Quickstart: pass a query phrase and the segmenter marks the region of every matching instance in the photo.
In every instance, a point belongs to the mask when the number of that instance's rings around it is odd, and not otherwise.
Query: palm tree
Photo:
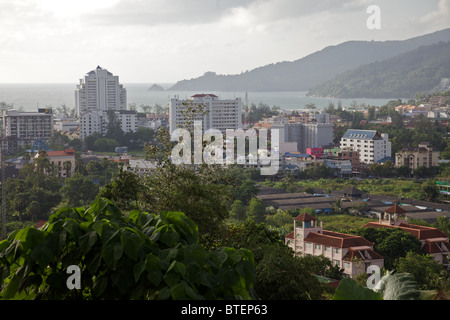
[[[72,162],[70,161],[65,161],[63,164],[63,169],[65,170],[66,174],[66,178],[69,178],[71,174],[72,164]]]

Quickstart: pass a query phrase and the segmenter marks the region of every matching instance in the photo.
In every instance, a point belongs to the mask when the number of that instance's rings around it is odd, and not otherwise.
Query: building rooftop
[[[375,130],[363,130],[349,129],[349,131],[348,129],[342,138],[353,139],[368,140],[372,140],[376,138],[380,138],[380,137],[379,133]]]

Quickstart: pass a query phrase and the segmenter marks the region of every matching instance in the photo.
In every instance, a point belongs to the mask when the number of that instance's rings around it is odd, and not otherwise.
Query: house
[[[432,256],[433,256],[435,260],[439,262],[448,270],[450,270],[450,263],[449,259],[450,249],[449,236],[443,232],[436,228],[411,224],[408,223],[407,216],[407,211],[398,205],[395,205],[385,210],[384,217],[380,215],[378,222],[370,222],[363,226],[366,228],[398,228],[406,232],[411,234],[419,240],[422,244],[421,251]]]
[[[47,151],[44,153],[39,152],[33,157],[36,159],[42,156],[46,155],[51,163],[57,170],[57,176],[64,178],[69,177],[75,173],[75,149],[66,149],[61,151]]]
[[[323,230],[322,221],[318,226],[317,219],[305,213],[303,213],[294,219],[294,231],[289,234],[285,237],[285,242],[289,247],[293,249],[295,255],[304,256],[309,255],[318,256],[322,255],[332,261],[333,265],[337,266],[343,269],[343,273],[352,278],[357,275],[365,272],[370,265],[378,265],[381,269],[384,265],[384,258],[373,250],[373,244],[364,237]]]
[[[400,167],[404,165],[408,166],[412,171],[417,169],[422,166],[428,168],[439,165],[439,157],[440,153],[438,151],[434,151],[432,147],[427,143],[425,142],[420,144],[414,148],[405,148],[401,150],[395,154],[395,163],[396,167]]]

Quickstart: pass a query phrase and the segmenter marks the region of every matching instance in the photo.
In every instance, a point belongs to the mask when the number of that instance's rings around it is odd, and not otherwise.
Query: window
[[[340,261],[335,259],[334,261],[333,259],[333,265],[336,266],[340,266]]]
[[[320,250],[321,249],[321,245],[319,244],[315,244],[314,248],[317,250]]]
[[[339,248],[334,248],[334,253],[337,254],[339,253]]]
[[[344,262],[344,267],[345,269],[349,269],[350,267],[350,263],[348,262]]]
[[[324,249],[325,252],[329,252],[330,251],[330,247],[329,246],[325,246]]]

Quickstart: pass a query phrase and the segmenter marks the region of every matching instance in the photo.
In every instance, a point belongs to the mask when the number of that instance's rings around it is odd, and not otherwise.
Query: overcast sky
[[[119,76],[121,83],[169,83],[197,77],[208,71],[213,71],[222,74],[234,74],[272,63],[296,60],[328,46],[351,40],[402,40],[450,27],[450,0],[244,0],[0,0],[0,83],[77,83],[85,74],[99,65]],[[370,15],[366,11],[370,5],[378,5],[381,10],[381,30],[371,30],[367,28],[366,22]]]

